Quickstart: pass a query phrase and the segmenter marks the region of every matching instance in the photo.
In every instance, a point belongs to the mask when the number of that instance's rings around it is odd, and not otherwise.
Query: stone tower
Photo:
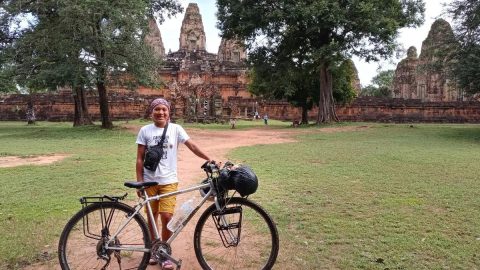
[[[149,31],[148,35],[145,38],[145,42],[151,46],[153,48],[155,56],[160,59],[164,57],[165,55],[165,51],[160,31],[155,20],[153,18],[149,20],[149,26],[148,24]]]
[[[352,70],[353,72],[353,77],[351,82],[350,82],[357,95],[358,96],[361,90],[361,85],[360,80],[358,75],[358,71],[353,60],[349,59],[347,59],[346,62],[346,64],[348,64]]]
[[[402,60],[397,66],[395,71],[394,82],[393,97],[397,98],[412,99],[420,99],[427,102],[456,101],[464,98],[457,88],[454,82],[451,70],[455,60],[454,56],[458,43],[455,39],[453,31],[449,23],[442,19],[438,19],[432,25],[427,37],[423,42],[420,56],[417,58],[416,47],[410,47],[408,51],[407,58]]]
[[[239,41],[233,40],[229,40],[222,38],[218,51],[218,60],[221,62],[225,61],[238,62],[244,61],[246,58],[246,52],[244,47]]]
[[[402,60],[397,66],[394,76],[393,85],[393,97],[396,98],[415,99],[419,98],[417,91],[417,81],[416,77],[417,75],[416,71],[417,71],[418,62],[417,49],[412,45],[407,52],[407,58]]]
[[[202,19],[197,3],[190,3],[187,8],[182,24],[181,29],[179,41],[180,45],[180,50],[192,51],[197,50],[206,51],[206,36],[204,30]]]
[[[433,24],[426,39],[422,43],[422,50],[419,59],[419,65],[417,68],[418,92],[419,96],[422,100],[435,101],[453,101],[459,99],[457,91],[451,81],[451,71],[453,56],[459,43],[455,39],[453,31],[449,23],[442,19],[438,19]]]

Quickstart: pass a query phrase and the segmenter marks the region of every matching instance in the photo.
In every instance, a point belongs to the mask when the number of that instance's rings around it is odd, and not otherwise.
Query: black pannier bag
[[[235,190],[243,197],[247,196],[251,194],[255,193],[258,187],[258,178],[250,167],[243,165],[237,166],[239,167],[234,167],[230,170],[225,169],[221,170],[220,175],[220,184],[224,189],[229,190]]]

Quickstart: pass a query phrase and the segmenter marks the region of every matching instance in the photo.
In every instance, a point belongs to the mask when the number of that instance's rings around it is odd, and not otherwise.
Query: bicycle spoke
[[[134,218],[122,230],[115,239],[111,239],[113,234],[122,226],[131,210],[129,206],[117,203],[104,203],[86,207],[85,211],[80,211],[67,225],[61,237],[59,248],[59,255],[62,269],[78,270],[89,269],[132,269],[145,268],[148,262],[149,253],[123,250],[117,251],[105,249],[105,245],[110,239],[109,246],[123,248],[149,248],[150,243],[147,226],[140,216]],[[84,233],[84,229],[95,235],[103,235],[104,238],[98,238],[87,237]],[[83,220],[88,218],[88,228],[84,228],[84,224]]]
[[[276,258],[278,251],[278,235],[276,231],[275,226],[268,215],[257,205],[247,200],[239,198],[232,198],[227,205],[228,211],[218,213],[226,220],[227,224],[220,223],[221,226],[225,226],[230,225],[228,231],[222,229],[220,233],[225,233],[227,243],[222,242],[222,237],[217,228],[215,221],[211,216],[215,209],[211,207],[205,212],[199,220],[195,233],[194,245],[197,257],[200,263],[204,269],[270,269]],[[232,241],[231,236],[235,237]]]

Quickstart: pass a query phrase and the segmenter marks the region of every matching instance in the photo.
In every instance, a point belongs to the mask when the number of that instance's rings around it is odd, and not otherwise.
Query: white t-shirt
[[[144,181],[155,181],[162,185],[174,183],[178,182],[177,173],[177,159],[178,147],[180,143],[185,143],[190,138],[183,128],[179,124],[169,123],[166,134],[163,146],[164,150],[163,156],[160,161],[159,165],[155,171],[151,171],[145,168],[144,169]],[[157,145],[160,141],[164,128],[158,128],[152,123],[141,128],[137,137],[136,143],[147,146],[152,146]]]

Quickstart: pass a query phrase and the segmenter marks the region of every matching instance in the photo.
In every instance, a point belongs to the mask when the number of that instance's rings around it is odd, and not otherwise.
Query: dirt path
[[[54,162],[59,161],[71,155],[63,154],[53,154],[53,155],[31,156],[26,157],[10,156],[4,157],[0,157],[0,168],[11,167],[13,167],[25,165],[43,165],[50,164]]]
[[[214,132],[202,130],[189,130],[187,131],[196,144],[210,156],[213,160],[225,161],[230,150],[238,147],[259,144],[273,144],[278,143],[293,142],[291,131],[281,131],[269,129],[255,129],[244,131]],[[202,180],[206,175],[200,170],[199,166],[203,163],[201,159],[197,157],[192,153],[186,147],[182,146],[179,152],[179,164],[180,188],[190,186],[196,184]],[[193,248],[193,237],[194,225],[197,223],[195,218],[188,225],[179,237],[173,243],[172,247],[174,256],[183,260],[182,269],[191,270],[201,269],[197,262]],[[179,196],[178,206],[186,199]],[[160,269],[157,267],[149,266],[147,269]]]
[[[238,147],[259,144],[273,144],[278,143],[293,142],[292,136],[303,130],[293,130],[281,131],[268,128],[244,130],[224,131],[213,131],[194,129],[186,130],[192,140],[214,160],[225,161],[227,157],[227,153],[231,150]],[[205,175],[199,168],[203,161],[192,153],[184,146],[180,146],[178,162],[178,168],[180,180],[180,188],[193,185],[201,181]],[[172,246],[174,257],[183,259],[182,269],[189,270],[201,269],[196,259],[193,249],[193,230],[197,220],[192,220],[184,230],[174,242]],[[28,266],[23,269],[27,270],[43,270],[60,269],[55,255],[53,260]],[[177,203],[179,206],[186,198],[179,196]],[[139,128],[133,127],[128,127],[132,132],[137,133]],[[159,266],[150,266],[146,269],[159,269]],[[16,163],[18,166],[23,164]]]

